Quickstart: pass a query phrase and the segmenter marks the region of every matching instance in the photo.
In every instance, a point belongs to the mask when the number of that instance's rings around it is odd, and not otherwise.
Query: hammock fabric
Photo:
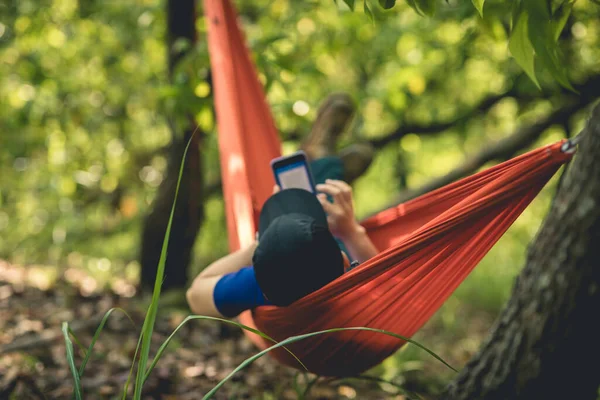
[[[241,314],[240,322],[258,329],[278,341],[300,334],[341,327],[370,327],[394,332],[408,338],[420,329],[467,276],[561,166],[571,158],[571,154],[562,151],[560,142],[527,153],[422,196],[384,211],[362,222],[381,253],[328,285],[285,308],[266,306]],[[219,146],[230,250],[235,250],[254,241],[260,207],[271,194],[273,182],[269,161],[282,153],[280,141],[254,66],[238,25],[235,11],[229,0],[204,0],[219,133]],[[406,342],[380,333],[352,330],[315,336],[292,344],[288,348],[314,373],[325,376],[349,376],[358,374],[378,364],[399,349]],[[283,348],[269,353],[283,364],[298,368],[302,368]],[[246,331],[249,338],[261,349],[274,344]]]

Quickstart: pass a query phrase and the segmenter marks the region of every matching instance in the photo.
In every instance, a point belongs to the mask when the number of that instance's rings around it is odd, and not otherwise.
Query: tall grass
[[[134,367],[137,366],[133,397],[134,400],[141,400],[143,386],[173,337],[188,321],[201,319],[217,321],[234,325],[258,335],[274,343],[274,345],[248,358],[217,384],[203,399],[210,399],[233,375],[270,351],[301,340],[318,335],[347,330],[364,330],[391,336],[415,345],[424,350],[452,370],[457,371],[435,353],[424,346],[410,339],[394,333],[378,329],[363,327],[336,328],[290,337],[278,343],[263,332],[257,330],[234,321],[206,316],[190,315],[183,321],[178,326],[159,348],[150,365],[148,364],[152,334],[154,330],[167,256],[167,250],[175,208],[188,149],[196,132],[194,132],[188,142],[185,149],[181,163],[174,198],[162,247],[151,302],[147,310],[134,355],[128,378],[123,389],[122,399],[126,399]],[[85,352],[84,359],[79,369],[76,368],[72,339],[79,343],[73,332],[70,330],[68,322],[63,322],[62,329],[66,347],[66,356],[73,379],[73,396],[78,400],[83,399],[83,392],[81,381],[86,366],[91,356],[95,344],[109,316],[116,310],[122,311],[131,319],[123,309],[113,308],[106,312],[97,329],[88,348]],[[302,363],[294,354],[290,352],[299,362],[304,367]]]

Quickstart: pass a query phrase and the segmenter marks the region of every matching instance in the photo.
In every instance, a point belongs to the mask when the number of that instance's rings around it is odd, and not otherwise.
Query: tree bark
[[[190,116],[188,127],[182,136],[173,131],[173,141],[170,147],[166,176],[160,186],[151,211],[144,221],[141,248],[141,287],[146,290],[153,288],[165,233],[174,199],[181,163],[187,143],[191,139],[185,163],[173,220],[163,281],[162,289],[184,288],[188,278],[188,267],[191,260],[193,247],[204,216],[202,193],[203,179],[200,146],[201,132],[192,133],[198,129]],[[194,0],[171,0],[167,2],[169,74],[171,76],[177,63],[185,54],[185,50],[179,50],[183,47],[173,45],[177,40],[184,39],[190,42],[189,50],[196,41],[196,9]]]
[[[600,307],[600,149],[600,104],[594,108],[584,130],[577,154],[571,162],[549,213],[535,240],[530,247],[526,265],[516,282],[511,298],[498,320],[488,340],[446,389],[441,399],[509,399],[513,400],[558,399],[597,400],[600,381],[597,364],[600,353],[600,325],[597,320]]]

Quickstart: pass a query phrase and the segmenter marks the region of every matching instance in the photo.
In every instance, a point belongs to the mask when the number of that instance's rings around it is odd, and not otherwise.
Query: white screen
[[[298,163],[287,166],[283,168],[278,171],[279,180],[283,189],[294,188],[300,188],[312,192],[312,189],[307,169],[303,163]]]

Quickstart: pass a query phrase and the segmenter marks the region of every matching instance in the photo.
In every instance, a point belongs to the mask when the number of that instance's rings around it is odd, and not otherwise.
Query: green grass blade
[[[350,327],[346,328],[335,328],[291,337],[280,342],[248,358],[237,367],[227,376],[222,380],[209,392],[203,397],[203,400],[210,399],[224,383],[228,381],[233,375],[270,351],[277,348],[308,338],[318,335],[329,333],[352,330],[361,330],[379,333],[394,337],[415,345],[424,350],[440,361],[449,368],[458,373],[458,371],[432,351],[417,342],[410,339],[394,333],[380,329],[364,327]]]
[[[108,318],[112,313],[113,311],[118,310],[124,313],[131,321],[133,324],[133,321],[126,311],[121,308],[115,307],[117,308],[112,308],[106,312],[97,329],[93,337],[79,370],[79,376],[82,376],[88,361],[91,356],[93,348],[100,334],[106,323]]]
[[[134,400],[141,400],[142,387],[150,350],[151,338],[156,318],[161,288],[163,279],[168,247],[174,214],[187,154],[190,145],[194,136],[197,131],[197,128],[192,134],[185,148],[180,167],[175,193],[166,231],[159,260],[153,293],[152,300],[147,312],[141,334],[142,339],[142,343],[136,378],[136,383],[134,391]]]
[[[301,394],[301,398],[303,399],[307,398],[308,395],[313,387],[318,381],[320,378],[319,376],[315,376],[312,380],[311,378],[306,385],[306,386]]]
[[[62,330],[65,341],[66,353],[68,363],[73,377],[74,383],[74,388],[75,396],[77,400],[82,400],[82,394],[79,375],[75,363],[74,358],[73,345],[69,335],[69,326],[67,322],[63,322],[62,326]]]
[[[128,390],[136,360],[141,344],[142,336],[140,335],[138,339],[138,343],[137,343],[135,352],[133,357],[132,362],[128,376],[127,380],[125,384],[122,396],[122,400],[125,400],[127,395],[127,390]]]
[[[86,348],[79,340],[76,336],[75,334],[69,326],[68,331],[69,333],[75,343],[79,348],[83,355],[86,351]]]
[[[234,321],[226,319],[214,317],[192,315],[185,318],[170,335],[160,347],[152,363],[149,367],[144,377],[144,382],[146,381],[150,374],[171,340],[181,327],[190,320],[195,320],[199,319],[219,321],[234,325],[258,335],[274,343],[279,343],[261,331],[260,331]],[[306,366],[289,350],[285,348],[300,364],[303,368],[307,370]]]

